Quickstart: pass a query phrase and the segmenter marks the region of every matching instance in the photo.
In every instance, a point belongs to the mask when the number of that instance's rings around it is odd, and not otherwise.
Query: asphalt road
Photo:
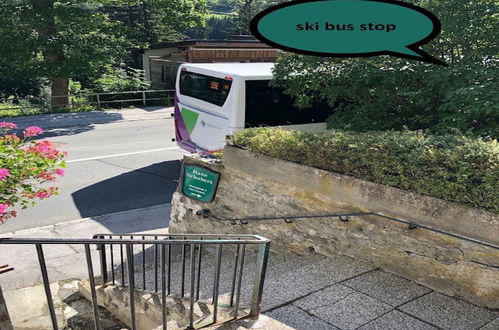
[[[174,135],[174,126],[171,116],[172,108],[147,108],[107,112],[61,114],[16,118],[11,120],[19,125],[20,129],[33,125],[41,126],[47,132],[41,137],[56,144],[60,150],[68,151],[66,174],[53,184],[59,187],[59,195],[38,202],[36,206],[20,211],[17,217],[0,226],[0,233],[4,233],[88,217],[93,217],[133,209],[168,203],[177,186],[180,172],[180,160],[185,153],[170,140]]]

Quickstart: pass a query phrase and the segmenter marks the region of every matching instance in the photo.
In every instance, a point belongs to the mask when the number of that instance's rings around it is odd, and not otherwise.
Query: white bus
[[[268,86],[272,76],[273,63],[187,63],[180,66],[177,75],[176,84],[174,114],[176,133],[176,141],[180,147],[191,152],[213,152],[223,149],[226,136],[248,127],[269,126],[280,126],[287,129],[296,129],[310,131],[319,131],[325,129],[325,120],[332,112],[331,107],[322,105],[307,109],[297,109],[288,95],[282,93],[282,89]]]

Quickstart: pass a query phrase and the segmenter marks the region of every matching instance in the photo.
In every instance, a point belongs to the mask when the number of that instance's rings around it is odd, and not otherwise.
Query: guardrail
[[[261,221],[274,221],[283,220],[287,223],[292,223],[298,220],[304,219],[323,218],[337,218],[343,222],[349,222],[350,217],[375,216],[394,222],[401,223],[407,225],[409,230],[422,229],[470,242],[491,248],[499,250],[499,246],[494,244],[485,242],[458,234],[424,225],[416,223],[413,221],[406,220],[389,216],[375,212],[363,212],[341,213],[306,214],[302,215],[284,215],[262,216],[254,216],[239,218],[223,218],[214,214],[208,209],[203,209],[196,212],[197,216],[205,218],[211,218],[217,221],[229,223],[233,225],[239,223],[244,226],[250,222]]]
[[[40,97],[14,98],[1,100],[0,103],[10,103],[14,106],[1,108],[0,111],[5,110],[17,110],[21,105],[23,109],[38,108],[42,108],[44,107],[50,109],[52,106],[49,99],[60,99],[64,98],[68,99],[68,103],[66,106],[58,105],[60,107],[67,107],[71,108],[79,104],[81,98],[85,99],[86,104],[94,105],[99,109],[101,109],[103,105],[115,103],[133,103],[140,102],[144,107],[151,101],[172,101],[173,97],[174,89],[165,89],[163,90],[144,90],[117,92],[95,93],[86,93],[56,96],[46,97],[48,98]],[[112,99],[106,99],[105,96],[113,96],[116,95],[139,95],[131,98],[121,99],[116,100]],[[149,97],[147,96],[153,93],[163,93],[168,94],[164,97]],[[22,104],[23,102],[29,105]]]
[[[100,329],[94,267],[90,247],[94,244],[99,251],[100,269],[100,276],[102,284],[112,283],[123,286],[127,285],[130,297],[129,301],[133,302],[136,288],[135,279],[134,251],[138,246],[142,250],[142,268],[143,282],[139,289],[147,290],[145,276],[145,247],[153,247],[154,253],[155,285],[150,290],[161,294],[163,320],[163,330],[167,327],[167,316],[166,297],[171,294],[171,279],[172,269],[171,246],[180,246],[182,262],[181,271],[181,295],[185,296],[186,260],[188,255],[190,260],[189,328],[193,329],[194,319],[193,314],[195,301],[199,300],[199,295],[203,247],[211,245],[216,247],[216,260],[213,282],[211,303],[213,304],[213,324],[217,323],[217,313],[222,255],[222,248],[232,246],[234,250],[234,264],[231,285],[231,307],[235,308],[235,317],[237,317],[239,308],[243,270],[247,245],[257,245],[256,269],[253,283],[250,316],[256,318],[260,313],[260,309],[270,244],[269,240],[258,235],[174,234],[165,235],[151,234],[96,234],[93,239],[64,239],[0,238],[0,244],[19,244],[34,245],[36,249],[45,292],[53,329],[58,329],[57,320],[53,303],[43,246],[53,244],[64,244],[83,245],[85,251],[89,281],[91,292],[95,329]],[[136,320],[135,305],[130,303],[130,316],[132,329],[137,329]],[[115,271],[115,256],[118,252],[121,269],[121,283],[119,283]],[[158,284],[158,273],[161,279]],[[109,272],[107,266],[112,265]],[[109,252],[109,260],[106,253]],[[124,271],[126,267],[126,276]]]

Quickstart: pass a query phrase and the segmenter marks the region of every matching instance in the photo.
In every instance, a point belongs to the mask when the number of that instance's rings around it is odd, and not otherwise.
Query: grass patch
[[[434,135],[419,131],[386,131],[368,132],[330,131],[318,134],[270,128],[255,128],[239,132],[229,138],[230,144],[261,154],[351,176],[358,178],[407,190],[453,202],[484,209],[499,214],[499,146],[496,140],[453,135]]]
[[[47,107],[41,107],[43,106],[35,107],[27,107],[23,105],[16,105],[8,103],[0,103],[0,118],[24,116],[44,114],[55,113],[83,112],[93,111],[98,110],[93,106],[77,106],[69,108],[56,108],[51,109]]]

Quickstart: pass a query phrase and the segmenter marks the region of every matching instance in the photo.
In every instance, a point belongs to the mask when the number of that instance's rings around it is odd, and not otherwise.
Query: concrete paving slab
[[[396,310],[394,310],[358,328],[358,330],[410,330],[438,330],[438,328],[416,319],[406,314]]]
[[[344,285],[361,292],[395,307],[403,304],[425,294],[429,293],[432,290],[414,282],[393,274],[388,273],[381,270],[377,270],[348,280],[341,283]]]
[[[315,293],[309,295],[303,298],[293,302],[293,305],[297,306],[302,309],[308,311],[319,307],[328,306],[335,303],[340,300],[344,298],[351,293],[356,292],[350,288],[340,284],[336,284],[329,287],[323,289]]]
[[[338,255],[331,257],[322,256],[318,254],[314,254],[307,256],[300,256],[293,254],[286,256],[275,256],[280,261],[276,262],[271,261],[267,273],[267,278],[265,288],[265,297],[271,297],[271,299],[264,300],[263,308],[268,309],[277,307],[289,301],[297,299],[338,282],[374,269],[374,266],[368,265],[355,259],[345,256]]]
[[[14,290],[4,291],[5,300],[8,307],[10,317],[13,324],[16,328],[27,329],[50,329],[52,326],[45,294],[44,287],[40,285],[38,286],[25,288],[18,290]],[[62,310],[59,308],[61,300],[57,295],[59,288],[59,283],[51,283],[50,287],[54,302],[55,312],[59,327],[63,326]]]
[[[247,319],[249,318],[239,320],[232,322],[226,323],[221,325],[217,325],[204,328],[206,330],[243,330],[247,329],[264,330],[293,330],[293,328],[286,325],[265,315],[261,315],[257,320]],[[167,328],[170,329],[170,327]]]
[[[20,330],[46,330],[53,329],[48,311],[48,306],[43,285],[37,285],[32,287],[28,287],[18,290],[10,290],[5,292],[6,301],[14,328]],[[58,325],[62,329],[90,329],[94,328],[93,309],[90,302],[84,299],[78,291],[78,280],[68,280],[56,282],[50,284],[52,298],[54,303],[54,307]],[[106,310],[99,308],[99,314],[100,324],[102,329],[114,330],[125,329],[124,325]]]
[[[391,306],[361,293],[357,292],[350,294],[341,300],[331,305],[317,308],[310,311],[312,314],[329,323],[344,330],[353,330],[371,321],[392,310]]]
[[[480,330],[495,330],[499,329],[499,317],[497,318],[491,322],[480,328]]]
[[[170,204],[164,204],[147,208],[121,212],[99,217],[81,219],[38,228],[28,229],[0,235],[0,238],[10,237],[15,238],[90,238],[97,233],[111,233],[117,230],[124,233],[131,232],[140,233],[144,232],[153,233],[167,233],[168,219],[165,219],[165,226],[158,227],[157,221],[165,215],[170,213]],[[34,246],[1,244],[2,256],[2,263],[14,267],[14,271],[2,275],[2,286],[5,290],[21,288],[41,283],[41,278],[36,249]],[[50,281],[62,280],[68,278],[88,278],[88,272],[83,245],[65,245],[43,245],[43,249]],[[91,252],[95,274],[100,274],[100,268],[98,254],[95,246],[91,246]],[[135,255],[140,255],[141,250],[136,248]],[[149,230],[153,227],[159,229]],[[119,263],[117,258],[115,264]]]
[[[297,307],[292,305],[286,305],[288,306],[281,307],[264,314],[267,316],[291,327],[300,330],[339,330],[339,328],[335,327],[328,323],[316,317],[309,314]]]
[[[436,292],[433,292],[399,307],[399,309],[422,320],[435,325],[444,329],[455,330],[467,330],[478,329],[498,317],[499,313],[472,304],[462,300],[453,298]]]

